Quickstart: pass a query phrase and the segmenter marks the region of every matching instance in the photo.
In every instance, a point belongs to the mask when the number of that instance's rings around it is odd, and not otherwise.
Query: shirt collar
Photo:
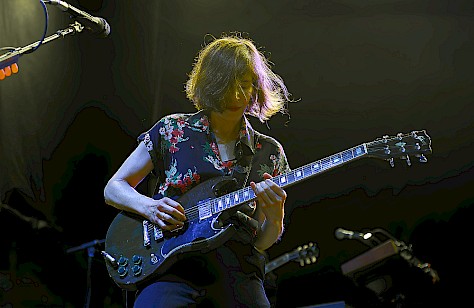
[[[187,125],[189,125],[192,129],[201,131],[210,134],[210,128],[208,112],[206,110],[202,110],[190,115],[186,120]],[[239,139],[237,143],[245,144],[251,152],[255,155],[255,132],[245,115],[244,114],[241,128],[239,134]]]

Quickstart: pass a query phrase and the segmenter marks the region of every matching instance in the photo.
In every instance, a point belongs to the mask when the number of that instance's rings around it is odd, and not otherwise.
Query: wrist
[[[277,219],[271,220],[267,218],[266,218],[261,227],[261,229],[269,229],[269,228],[273,229],[281,236],[282,233],[284,228],[284,223],[283,219]]]

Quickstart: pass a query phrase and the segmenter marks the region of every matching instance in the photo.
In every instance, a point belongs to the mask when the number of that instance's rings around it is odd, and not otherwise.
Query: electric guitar
[[[284,254],[272,260],[265,265],[265,275],[272,271],[281,266],[291,261],[296,261],[300,263],[300,266],[311,264],[316,262],[319,255],[319,249],[316,244],[311,243],[305,244],[307,245],[300,246],[292,251]]]
[[[232,181],[231,177],[216,177],[202,183],[187,192],[177,200],[184,208],[187,220],[181,229],[173,231],[167,231],[137,215],[122,210],[114,219],[109,227],[106,237],[105,249],[102,253],[106,261],[106,265],[109,275],[118,286],[127,290],[136,290],[138,286],[166,272],[169,267],[185,254],[192,252],[204,252],[215,249],[230,239],[237,229],[233,223],[223,223],[222,216],[226,216],[240,206],[256,199],[256,196],[250,186],[228,193],[221,195],[218,188],[227,181]],[[402,158],[411,166],[410,155],[417,157],[421,163],[427,162],[425,155],[431,153],[431,139],[423,129],[406,134],[400,133],[395,136],[385,136],[374,141],[362,144],[294,169],[286,173],[273,177],[272,181],[283,188],[290,186],[357,159],[365,157],[373,157],[388,160],[393,168],[395,158]]]

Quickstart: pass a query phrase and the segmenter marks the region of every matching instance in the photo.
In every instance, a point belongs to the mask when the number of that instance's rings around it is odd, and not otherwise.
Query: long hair
[[[252,85],[254,90],[245,113],[256,117],[262,122],[268,119],[277,112],[287,113],[286,106],[290,95],[281,77],[272,71],[268,60],[257,48],[251,40],[237,36],[224,36],[213,41],[207,45],[199,52],[185,87],[187,98],[191,100],[198,110],[207,109],[221,111],[225,108],[224,103],[225,97],[231,90],[239,87],[239,81],[242,76],[248,73],[252,74]]]

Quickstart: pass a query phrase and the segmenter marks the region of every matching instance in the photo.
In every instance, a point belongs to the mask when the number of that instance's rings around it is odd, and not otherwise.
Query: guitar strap
[[[237,233],[237,239],[242,242],[247,243],[254,243],[258,229],[258,221],[252,217],[255,211],[255,207],[254,202],[249,202],[249,203],[242,205],[236,213],[232,216],[231,221],[238,229],[240,232]],[[246,146],[243,146],[239,140],[236,145],[237,162],[232,171],[232,176],[237,180],[238,184],[241,188],[245,188],[248,183],[254,157],[254,153]],[[255,144],[259,141],[256,135]]]
[[[242,255],[241,265],[245,268],[253,268],[250,271],[256,270],[256,275],[263,280],[265,276],[265,264],[266,260],[264,255],[254,247],[254,245],[259,229],[259,224],[257,220],[252,217],[255,211],[255,202],[250,202],[241,206],[242,207],[230,218],[235,227],[236,225],[237,231],[233,238],[234,239],[242,243],[251,245],[251,249]],[[236,148],[237,158],[237,164],[233,171],[233,177],[236,178],[241,187],[245,188],[248,183],[250,174],[253,164],[254,154],[247,146],[243,146],[239,143]],[[255,134],[254,147],[258,142],[258,135]]]

